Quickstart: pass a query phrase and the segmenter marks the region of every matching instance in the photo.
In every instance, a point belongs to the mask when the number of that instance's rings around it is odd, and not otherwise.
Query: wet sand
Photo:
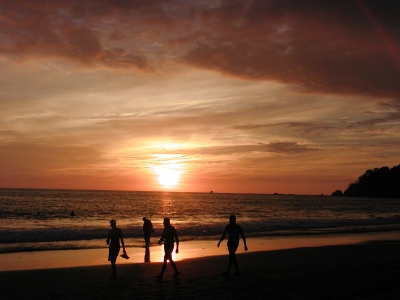
[[[176,262],[182,274],[177,278],[172,278],[173,270],[169,265],[163,280],[155,279],[161,268],[161,262],[144,263],[140,262],[125,263],[117,265],[118,278],[110,281],[111,269],[109,265],[34,270],[0,271],[0,299],[247,299],[398,299],[400,295],[400,243],[396,241],[378,241],[360,244],[312,247],[241,253],[237,256],[241,272],[240,276],[226,277],[222,275],[226,268],[228,260],[227,254],[223,255],[182,259]]]
[[[0,271],[41,269],[74,267],[83,266],[94,266],[108,264],[107,258],[108,252],[107,248],[101,249],[64,250],[21,252],[4,254],[0,254]],[[383,232],[348,234],[312,235],[296,236],[288,236],[256,238],[252,237],[247,238],[247,243],[250,250],[246,253],[265,251],[307,247],[312,247],[334,245],[343,245],[364,243],[380,241],[400,241],[400,232]],[[222,242],[220,248],[215,247],[219,239],[214,240],[197,240],[181,242],[179,255],[174,255],[174,259],[178,261],[190,258],[197,258],[209,256],[226,255],[227,253],[226,241]],[[130,259],[126,260],[119,258],[117,264],[128,264],[144,262],[145,258],[145,248],[129,247],[129,237],[125,242]],[[150,249],[150,262],[161,262],[163,259],[163,247],[156,244],[157,238],[152,238],[153,245]],[[244,253],[242,241],[239,247],[237,253]]]

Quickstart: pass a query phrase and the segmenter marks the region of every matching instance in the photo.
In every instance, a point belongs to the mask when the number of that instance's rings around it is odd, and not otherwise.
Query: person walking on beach
[[[108,259],[111,263],[113,273],[111,279],[116,279],[116,262],[120,249],[120,241],[123,248],[123,252],[126,253],[123,236],[122,234],[122,230],[116,227],[116,220],[112,219],[111,221],[110,219],[111,230],[109,230],[108,236],[106,242],[109,246],[109,252]]]
[[[221,237],[217,245],[219,249],[220,244],[225,238],[226,234],[228,234],[228,240],[227,245],[229,253],[229,259],[227,271],[223,274],[228,277],[232,265],[234,266],[236,271],[235,275],[239,275],[239,271],[236,256],[235,254],[239,244],[240,236],[242,237],[244,244],[244,250],[247,251],[248,249],[246,242],[246,239],[241,226],[236,223],[236,216],[232,214],[229,218],[230,222],[225,228],[224,232]]]
[[[150,246],[150,240],[151,234],[155,233],[154,232],[154,228],[152,223],[151,220],[150,220],[145,217],[143,217],[143,222],[144,220],[143,226],[143,230],[145,243],[145,247],[147,250]]]
[[[164,259],[162,269],[160,275],[156,276],[157,278],[162,279],[167,265],[167,261],[169,260],[171,265],[175,272],[173,276],[174,278],[180,275],[180,273],[177,268],[175,263],[172,258],[172,254],[174,247],[174,240],[176,243],[176,254],[180,253],[179,252],[179,240],[177,232],[175,228],[170,224],[170,220],[169,218],[165,218],[163,223],[164,227],[161,237],[157,244],[161,244],[164,240]]]
[[[154,228],[152,223],[151,220],[150,220],[145,217],[143,217],[143,221],[144,221],[143,225],[143,229],[145,244],[145,254],[144,261],[146,262],[150,262],[150,240],[151,234],[154,234]]]

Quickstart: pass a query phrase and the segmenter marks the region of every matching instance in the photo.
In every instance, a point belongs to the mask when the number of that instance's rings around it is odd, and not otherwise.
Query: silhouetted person
[[[145,247],[148,248],[149,248],[150,244],[150,240],[151,234],[155,233],[154,232],[154,228],[152,223],[151,220],[150,220],[145,217],[143,217],[143,222],[144,220],[143,226],[143,230],[145,243]]]
[[[178,255],[179,251],[179,240],[178,235],[175,228],[170,224],[170,220],[169,218],[165,218],[163,223],[164,225],[164,229],[161,237],[159,241],[158,240],[158,244],[161,244],[164,240],[164,260],[162,268],[160,275],[156,277],[160,279],[162,278],[165,271],[167,265],[167,261],[169,260],[171,265],[175,272],[173,276],[173,277],[177,277],[180,273],[177,268],[175,263],[172,258],[172,254],[174,247],[174,240],[176,243],[176,252]]]
[[[143,231],[145,243],[145,254],[144,261],[146,262],[150,262],[150,240],[151,234],[155,233],[154,232],[154,228],[153,225],[151,221],[145,217],[143,217],[143,222],[144,220],[143,227]]]
[[[109,254],[108,259],[111,263],[113,273],[111,279],[115,279],[116,277],[116,262],[120,249],[120,240],[123,248],[123,252],[126,253],[125,248],[124,241],[122,233],[122,230],[116,227],[116,222],[113,218],[112,220],[110,220],[111,229],[108,234],[108,236],[106,242],[109,246]]]
[[[227,245],[229,253],[229,261],[227,271],[223,274],[228,277],[232,264],[234,265],[236,272],[235,274],[238,275],[239,271],[235,253],[237,249],[239,244],[240,236],[242,237],[244,244],[244,248],[246,252],[248,250],[245,236],[241,227],[241,226],[236,223],[236,216],[232,214],[229,218],[230,222],[225,228],[224,232],[219,241],[216,247],[219,247],[221,242],[222,242],[228,233],[228,240]]]

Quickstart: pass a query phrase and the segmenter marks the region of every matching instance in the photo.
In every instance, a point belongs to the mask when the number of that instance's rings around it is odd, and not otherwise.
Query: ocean
[[[144,216],[152,220],[155,227],[155,233],[152,242],[153,247],[161,234],[163,218],[170,217],[172,225],[176,227],[181,241],[200,240],[218,240],[228,222],[230,214],[235,214],[247,237],[263,237],[375,232],[400,231],[400,199],[331,197],[327,196],[244,194],[196,193],[154,192],[102,191],[70,190],[7,189],[0,189],[0,253],[7,253],[44,250],[94,249],[107,247],[105,240],[110,227],[109,219],[117,219],[117,224],[123,231],[126,245],[130,247],[143,247],[142,219]]]

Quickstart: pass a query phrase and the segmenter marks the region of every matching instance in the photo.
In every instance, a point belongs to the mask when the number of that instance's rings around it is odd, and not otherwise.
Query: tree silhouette
[[[343,196],[343,192],[341,190],[337,190],[331,194],[331,196],[338,197],[339,197]]]
[[[400,198],[400,165],[395,166],[391,169],[388,167],[376,168],[372,170],[368,170],[353,183],[346,189],[343,195],[353,197],[369,197]]]

